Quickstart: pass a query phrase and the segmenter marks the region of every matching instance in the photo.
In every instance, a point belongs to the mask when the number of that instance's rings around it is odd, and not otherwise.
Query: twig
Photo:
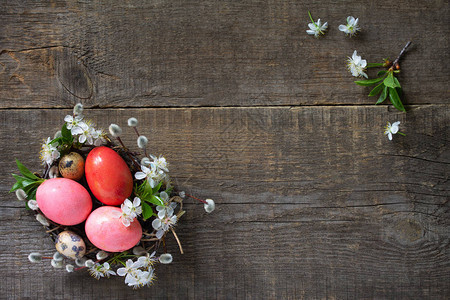
[[[148,242],[160,240],[157,238],[152,238],[150,239],[141,239],[142,242]]]
[[[205,204],[207,204],[207,202],[206,201],[193,196],[189,194],[185,193],[185,195],[191,198],[199,201]]]
[[[184,254],[181,244],[181,243],[176,233],[173,228],[170,228],[178,244],[180,251],[181,254]]]
[[[398,63],[400,59],[404,54],[404,53],[409,46],[410,46],[411,42],[412,41],[408,41],[407,43],[401,51],[398,56],[394,61],[391,68],[397,68],[398,70]]]

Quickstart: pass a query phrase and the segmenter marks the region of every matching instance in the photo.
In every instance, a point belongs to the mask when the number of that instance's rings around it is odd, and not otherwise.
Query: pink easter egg
[[[89,216],[85,224],[85,232],[90,242],[100,249],[110,252],[121,252],[129,249],[135,246],[140,241],[142,234],[142,228],[140,224],[136,219],[127,227],[123,224],[120,217],[122,212],[120,208],[111,206],[102,206],[93,211]]]
[[[81,223],[86,220],[92,209],[92,201],[89,192],[80,184],[74,180],[63,178],[54,178],[47,180],[38,187],[36,194],[36,200],[41,211],[47,218],[56,223],[63,225],[75,225]]]

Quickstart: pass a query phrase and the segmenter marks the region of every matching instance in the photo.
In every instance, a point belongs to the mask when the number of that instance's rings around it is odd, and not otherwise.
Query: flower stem
[[[191,198],[199,201],[205,204],[206,204],[208,203],[204,200],[198,198],[186,193],[185,195]]]
[[[394,68],[398,63],[400,59],[404,54],[404,53],[409,46],[410,46],[411,42],[412,41],[408,41],[404,47],[401,51],[397,58],[396,58],[392,64],[392,67],[390,68]]]
[[[311,15],[310,11],[308,11],[308,14],[313,24],[316,25],[316,24]]]
[[[405,136],[407,135],[401,132],[396,132],[399,134],[403,136]]]
[[[173,228],[170,228],[178,244],[180,251],[181,254],[184,254],[182,246],[180,241],[176,233]]]

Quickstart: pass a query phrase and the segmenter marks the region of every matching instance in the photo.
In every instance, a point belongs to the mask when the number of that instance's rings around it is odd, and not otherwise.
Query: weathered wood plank
[[[328,298],[342,299],[381,298],[412,299],[445,299],[449,297],[450,260],[449,253],[448,165],[450,161],[448,146],[448,107],[444,105],[413,106],[407,115],[381,107],[315,107],[138,109],[89,110],[85,113],[104,128],[111,122],[126,124],[127,117],[136,116],[142,125],[140,129],[154,142],[152,152],[165,155],[171,164],[171,174],[180,188],[202,197],[210,196],[216,200],[217,212],[207,215],[200,206],[187,201],[188,212],[177,228],[186,254],[178,255],[175,243],[170,246],[175,258],[175,264],[158,268],[158,282],[153,288],[134,291],[125,287],[119,279],[95,281],[84,273],[70,274],[52,269],[49,265],[30,265],[25,257],[29,252],[44,249],[50,254],[53,250],[41,227],[13,196],[7,193],[13,181],[7,174],[15,171],[13,158],[18,157],[28,166],[38,168],[37,154],[40,139],[52,134],[60,125],[67,110],[0,110],[0,138],[4,142],[1,161],[0,188],[1,198],[0,256],[4,262],[4,279],[0,284],[7,298],[52,298],[63,299],[152,297],[156,298],[221,299],[239,298],[258,299],[312,299]],[[395,136],[391,143],[384,135],[382,127],[386,121],[401,121],[401,129],[407,137]],[[127,145],[133,145],[134,139],[131,134],[125,138]],[[18,128],[16,134],[11,134],[13,128]]]
[[[333,3],[296,1],[219,1],[210,0],[201,2],[145,1],[110,1],[106,3],[53,1],[47,4],[30,1],[6,2],[0,9],[0,65],[0,107],[72,107],[78,100],[90,107],[211,106],[248,106],[342,104],[371,104],[376,101],[367,97],[369,90],[355,85],[345,66],[347,58],[356,48],[362,56],[372,62],[385,57],[395,58],[406,41],[412,39],[413,45],[405,58],[401,80],[404,88],[406,104],[433,103],[448,103],[448,83],[450,72],[447,67],[449,61],[448,46],[449,28],[448,23],[449,5],[447,1],[375,1],[342,1]],[[309,20],[307,14],[308,9],[317,17],[330,23],[328,35],[321,39],[314,39],[305,33]],[[344,23],[348,13],[359,17],[363,32],[352,40],[337,30],[338,25]]]

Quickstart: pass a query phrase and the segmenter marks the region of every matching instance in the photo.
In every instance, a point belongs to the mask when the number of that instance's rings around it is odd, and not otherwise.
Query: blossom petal
[[[146,178],[148,176],[144,173],[142,172],[139,172],[135,173],[135,178],[139,180]]]
[[[315,30],[317,27],[315,23],[309,23],[308,26],[311,30],[315,32]]]
[[[126,268],[122,267],[122,268],[117,269],[117,275],[121,276],[125,276],[127,273]]]
[[[154,221],[153,219],[152,226],[155,230],[158,230],[161,226],[161,220],[159,219],[155,219]]]
[[[347,30],[347,26],[343,25],[339,25],[339,30],[348,33],[346,32]]]
[[[389,131],[388,136],[389,140],[392,140],[392,133],[390,132]]]

